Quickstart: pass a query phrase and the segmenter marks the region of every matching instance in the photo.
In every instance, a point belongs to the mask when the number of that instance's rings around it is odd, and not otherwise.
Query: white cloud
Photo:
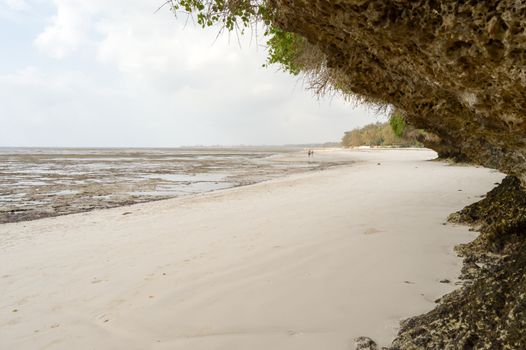
[[[60,59],[65,57],[75,52],[78,48],[87,43],[94,40],[93,33],[99,22],[108,21],[122,22],[125,17],[130,13],[136,12],[145,15],[152,14],[156,1],[151,1],[131,0],[127,1],[117,0],[52,0],[57,12],[53,17],[49,19],[49,23],[42,33],[39,34],[35,40],[35,44],[41,52]]]
[[[97,0],[52,0],[56,8],[56,13],[53,17],[49,19],[49,23],[42,33],[37,36],[34,42],[38,49],[42,52],[56,58],[61,59],[73,53],[80,47],[85,44],[91,39],[90,36],[97,16],[102,15],[112,7],[105,7],[105,1]],[[108,4],[113,0],[108,0]]]
[[[254,44],[249,46],[250,38],[244,38],[240,48],[236,37],[221,36],[216,40],[217,30],[204,31],[191,24],[185,26],[184,19],[177,20],[166,10],[153,14],[161,1],[127,0],[54,0],[56,12],[34,42],[39,51],[58,59],[59,65],[45,66],[42,55],[30,66],[0,77],[0,119],[0,145],[65,146],[170,146],[200,144],[271,144],[320,142],[340,139],[345,130],[376,119],[364,108],[354,109],[339,99],[318,101],[294,78],[273,69],[261,68],[266,52]]]
[[[18,11],[22,11],[29,10],[30,7],[29,6],[25,0],[5,0],[4,2],[10,9]]]

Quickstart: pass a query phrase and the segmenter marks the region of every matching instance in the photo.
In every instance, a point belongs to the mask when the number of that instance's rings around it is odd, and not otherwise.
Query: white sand
[[[0,225],[0,349],[223,349],[227,350],[326,349],[353,349],[353,337],[367,335],[386,346],[396,334],[399,320],[432,309],[437,298],[454,288],[453,284],[438,283],[442,279],[456,280],[461,262],[453,252],[453,245],[474,239],[475,235],[466,228],[442,224],[448,214],[476,200],[502,178],[501,174],[482,168],[449,166],[442,163],[423,161],[435,157],[431,151],[393,150],[316,152],[316,157],[334,158],[351,157],[365,161],[352,166],[293,176],[251,186],[190,197],[23,223]]]

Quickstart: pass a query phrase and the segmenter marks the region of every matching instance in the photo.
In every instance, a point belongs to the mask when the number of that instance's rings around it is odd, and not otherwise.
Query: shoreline
[[[454,289],[462,262],[453,251],[453,246],[474,239],[477,235],[464,226],[444,225],[447,215],[476,200],[501,176],[487,169],[449,166],[443,163],[423,161],[433,152],[391,150],[387,152],[368,150],[357,155],[358,164],[319,171],[302,173],[245,186],[154,202],[32,221],[0,225],[0,249],[8,262],[0,280],[0,286],[8,295],[1,308],[0,338],[12,348],[49,347],[59,349],[77,346],[103,348],[238,349],[317,349],[323,347],[348,350],[354,337],[366,335],[387,346],[393,339],[401,319],[431,310],[435,300]],[[453,283],[439,283],[447,278]]]
[[[299,175],[315,173],[326,170],[342,168],[355,166],[362,163],[363,161],[354,160],[339,164],[326,164],[321,162],[318,168],[308,169],[290,173],[284,173],[274,178],[259,180],[259,181],[243,184],[234,185],[231,187],[208,190],[203,192],[185,194],[173,197],[148,198],[143,200],[125,202],[105,207],[94,207],[65,213],[55,214],[49,214],[27,219],[21,219],[17,221],[0,222],[0,226],[3,225],[21,223],[61,217],[86,213],[116,209],[121,208],[132,208],[139,205],[177,199],[188,198],[208,194],[232,190],[243,187],[252,186],[262,183],[272,182]],[[316,149],[317,152],[326,153],[341,151],[361,152],[380,151],[430,151],[424,148],[408,147],[400,148],[376,147],[374,148],[336,148]],[[444,160],[438,160],[432,159],[436,161],[444,162]],[[299,152],[295,155],[297,156],[302,153]],[[465,166],[473,166],[468,164]],[[462,167],[462,164],[457,165]],[[277,156],[284,158],[283,156]]]
[[[105,175],[90,173],[82,163],[67,163],[69,167],[59,175],[51,175],[44,172],[43,179],[37,177],[28,182],[24,174],[17,182],[11,179],[6,183],[0,183],[0,189],[5,188],[0,197],[0,213],[0,224],[30,221],[50,217],[55,217],[92,211],[99,209],[108,209],[189,196],[196,194],[250,185],[293,174],[322,170],[343,165],[349,165],[349,161],[345,157],[324,159],[316,159],[306,158],[302,151],[296,149],[282,150],[278,153],[261,157],[261,153],[269,150],[253,148],[255,153],[246,159],[249,165],[257,168],[239,171],[239,160],[229,161],[228,157],[205,161],[196,156],[193,162],[197,168],[189,170],[177,170],[177,166],[164,166],[158,169],[145,169],[127,179],[121,176],[107,182]],[[130,154],[137,156],[132,149],[123,149],[121,154],[107,153],[112,150],[104,149],[104,153],[92,157],[100,156],[98,161],[108,163],[108,159],[114,161],[117,168],[128,162]],[[88,152],[91,156],[92,149],[80,149],[78,154],[68,154],[62,158],[51,158],[53,166],[48,171],[52,174],[57,172],[55,168],[63,162],[70,162],[77,157],[84,160],[87,155],[81,152]],[[20,154],[17,159],[24,167],[38,167],[42,160],[24,163],[27,154]],[[158,167],[158,153],[140,154]],[[17,173],[16,168],[10,171],[0,172],[5,178],[14,178]],[[218,162],[223,169],[218,173],[216,169],[206,169],[207,161],[209,166]],[[18,183],[26,185],[30,183],[37,183],[44,186],[31,188],[19,187]],[[86,182],[87,177],[92,184],[63,185],[64,182]],[[246,149],[232,149],[231,154],[238,154],[246,151]],[[84,166],[84,173],[74,169],[79,166]],[[136,163],[139,169],[149,162]],[[38,153],[35,148],[34,153],[42,157],[50,155]],[[229,162],[234,170],[226,171]],[[70,171],[74,174],[71,178],[66,174]],[[96,163],[92,166],[99,166],[106,163]],[[36,169],[37,174],[43,170]],[[183,158],[188,155],[178,155]],[[182,163],[189,163],[187,159]],[[289,167],[282,167],[285,163]]]
[[[251,186],[302,174],[314,173],[330,169],[335,169],[343,167],[350,167],[361,163],[362,161],[355,160],[351,161],[339,159],[320,161],[317,168],[300,169],[295,172],[287,173],[285,172],[273,178],[257,180],[252,182],[234,185],[230,187],[207,190],[199,193],[189,193],[175,196],[159,197],[153,197],[124,201],[120,203],[104,206],[96,206],[63,213],[52,213],[38,214],[34,217],[30,218],[23,218],[10,221],[0,222],[0,225],[19,223],[79,214],[102,210],[109,210],[119,208],[133,207],[138,205],[176,199],[198,196],[204,194],[231,190],[242,187]],[[340,148],[335,147],[329,148],[313,149],[319,154],[339,152],[358,152],[366,154],[368,152],[397,151],[417,151],[428,152],[431,150],[420,147],[369,147],[365,148],[361,147]],[[289,160],[298,161],[298,158],[303,157],[303,150],[296,152],[292,152],[293,157],[287,157],[283,155],[274,155],[269,157],[276,157]],[[435,161],[445,162],[448,160],[432,159]],[[90,148],[77,148],[83,150]],[[459,166],[464,165],[453,163]],[[465,164],[468,167],[473,165]]]

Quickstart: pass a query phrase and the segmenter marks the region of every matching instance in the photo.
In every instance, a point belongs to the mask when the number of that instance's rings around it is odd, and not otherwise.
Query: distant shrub
[[[394,133],[397,137],[401,138],[405,135],[404,134],[406,128],[406,125],[405,120],[403,116],[399,111],[395,110],[390,114],[389,121],[389,123]]]
[[[422,145],[417,139],[419,131],[406,125],[402,117],[390,118],[389,123],[377,123],[371,124],[346,132],[343,137],[341,143],[343,147],[373,146],[384,146],[388,147],[392,146],[397,147],[422,147]]]

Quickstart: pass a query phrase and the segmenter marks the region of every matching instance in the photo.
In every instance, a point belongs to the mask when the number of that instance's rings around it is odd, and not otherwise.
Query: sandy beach
[[[316,153],[316,157],[356,159],[352,165],[293,175],[253,185],[174,199],[46,219],[0,225],[0,349],[216,349],[233,350],[354,349],[353,338],[364,335],[371,337],[381,345],[388,345],[396,334],[400,320],[432,309],[437,298],[454,289],[462,263],[453,250],[454,245],[475,239],[476,234],[463,227],[444,223],[449,214],[477,200],[503,178],[502,174],[486,169],[428,161],[437,155],[429,150],[335,150]]]

